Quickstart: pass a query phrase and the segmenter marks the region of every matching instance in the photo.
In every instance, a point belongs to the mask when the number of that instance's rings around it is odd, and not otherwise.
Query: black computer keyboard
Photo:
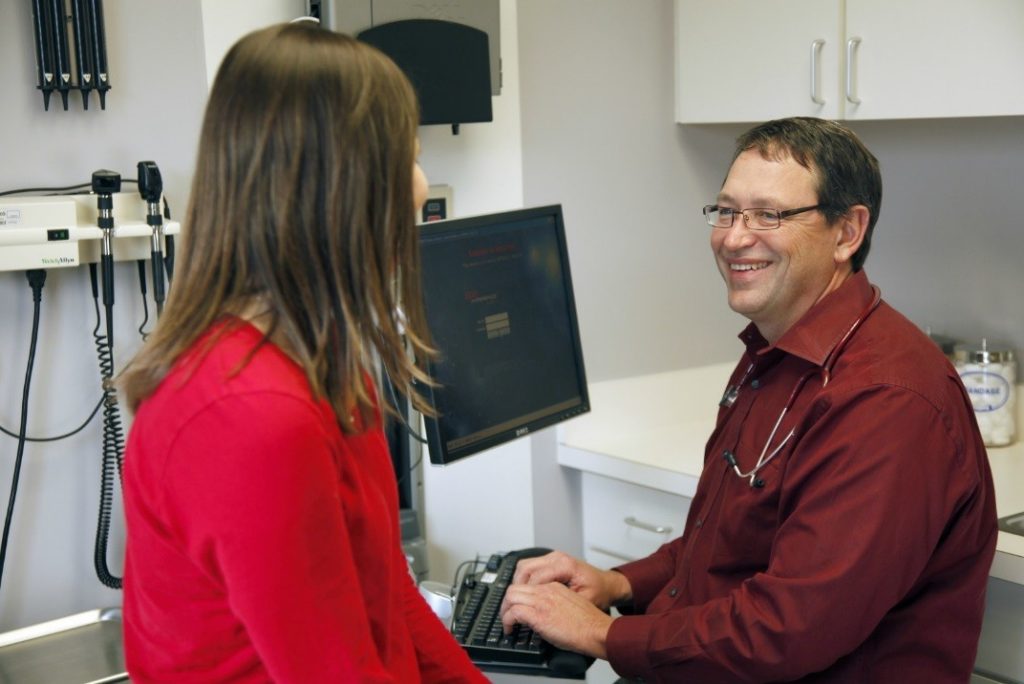
[[[509,635],[504,634],[499,612],[506,589],[511,583],[519,559],[548,553],[548,549],[532,548],[505,554],[493,554],[482,571],[471,573],[462,581],[453,613],[452,633],[478,667],[485,671],[543,675],[553,677],[582,679],[593,660],[578,654],[555,648],[525,625],[516,625]]]

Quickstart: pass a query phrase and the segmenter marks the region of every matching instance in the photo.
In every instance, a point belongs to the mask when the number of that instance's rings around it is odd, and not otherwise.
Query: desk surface
[[[692,498],[702,468],[705,443],[713,428],[719,399],[734,364],[726,363],[636,377],[599,382],[590,385],[591,412],[559,427],[559,464],[615,478]],[[1024,441],[1020,439],[1012,446],[989,449],[989,459],[996,488],[997,512],[1000,517],[1024,511]],[[1024,537],[1000,531],[991,576],[1024,585]],[[1024,387],[1018,387],[1018,437],[1024,430]]]

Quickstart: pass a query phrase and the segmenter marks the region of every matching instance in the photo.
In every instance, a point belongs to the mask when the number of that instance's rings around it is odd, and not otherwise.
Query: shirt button
[[[759,389],[761,385],[761,384],[760,380],[755,378],[751,382],[751,387],[754,389]]]
[[[678,589],[674,587],[668,591],[670,597],[676,597],[678,593]]]
[[[695,522],[695,527],[700,528],[702,527],[703,521],[702,519],[698,518]]]

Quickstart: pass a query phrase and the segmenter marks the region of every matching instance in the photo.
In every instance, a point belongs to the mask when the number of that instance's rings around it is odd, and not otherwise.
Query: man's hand
[[[613,618],[597,607],[581,594],[558,582],[551,582],[544,584],[513,584],[507,589],[501,610],[503,626],[507,633],[516,624],[526,624],[555,646],[598,658],[607,659],[605,645],[608,631]]]
[[[562,584],[583,597],[602,610],[607,610],[610,606],[627,601],[631,598],[632,592],[628,581],[623,574],[613,571],[602,570],[561,552],[556,551],[540,557],[523,559],[518,562],[512,584],[524,584],[537,585],[555,582]]]
[[[605,645],[607,633],[613,618],[605,612],[612,605],[629,600],[632,594],[628,580],[619,572],[602,570],[560,552],[553,552],[541,557],[523,559],[518,562],[512,585],[508,588],[501,609],[504,628],[509,631],[515,623],[527,624],[547,640],[556,646],[600,658],[606,658]]]

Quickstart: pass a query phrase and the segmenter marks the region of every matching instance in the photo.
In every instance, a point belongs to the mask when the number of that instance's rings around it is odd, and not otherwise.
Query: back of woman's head
[[[427,350],[420,296],[412,178],[416,152],[417,105],[411,86],[396,65],[377,50],[344,35],[301,23],[274,26],[245,36],[225,55],[212,88],[205,116],[174,287],[161,323],[122,381],[132,407],[155,390],[175,359],[220,317],[258,305],[267,313],[268,337],[279,342],[303,366],[315,395],[329,399],[341,420],[358,408],[366,417],[373,406],[362,378],[376,357],[382,361],[400,390],[408,390],[414,378],[422,378],[403,350],[401,325],[419,354]],[[399,303],[405,309],[405,319],[397,321]]]

